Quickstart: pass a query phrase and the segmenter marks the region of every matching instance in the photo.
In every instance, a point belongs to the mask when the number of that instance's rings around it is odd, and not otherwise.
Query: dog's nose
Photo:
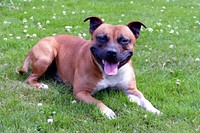
[[[108,50],[106,54],[108,55],[106,56],[112,57],[116,57],[117,55],[117,50],[113,49],[109,49],[111,50]]]

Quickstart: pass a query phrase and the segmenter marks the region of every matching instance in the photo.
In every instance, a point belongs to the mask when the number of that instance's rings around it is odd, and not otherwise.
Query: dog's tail
[[[19,70],[19,72],[22,76],[23,74],[28,72],[28,69],[30,65],[30,52],[29,52],[26,57],[21,70]]]

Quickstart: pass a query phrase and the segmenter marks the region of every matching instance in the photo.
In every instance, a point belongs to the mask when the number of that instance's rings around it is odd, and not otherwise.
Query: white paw
[[[146,97],[142,97],[140,98],[134,95],[130,94],[126,96],[129,98],[130,102],[134,102],[138,104],[137,105],[145,109],[149,112],[151,112],[158,115],[162,114],[159,110],[154,107],[147,99],[144,98]]]
[[[143,97],[139,98],[141,99],[141,107],[145,108],[146,110],[155,114],[159,115],[162,113],[152,105],[148,100]]]
[[[48,89],[48,85],[44,84],[42,84],[37,88],[40,89]]]
[[[137,103],[138,106],[141,106],[141,102],[140,98],[134,95],[130,95],[132,94],[128,95],[127,96],[130,102],[134,102]]]
[[[107,108],[101,111],[103,115],[104,115],[109,119],[115,119],[116,115],[115,114],[110,108]]]

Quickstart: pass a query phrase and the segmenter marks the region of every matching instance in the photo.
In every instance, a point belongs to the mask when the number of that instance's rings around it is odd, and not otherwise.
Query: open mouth
[[[91,51],[94,56],[99,64],[100,64],[105,74],[110,76],[115,75],[117,74],[119,69],[129,61],[133,53],[133,52],[129,50],[125,51],[121,54],[118,54],[118,56],[113,58],[111,55],[111,57],[107,56],[104,56],[107,54],[104,52],[99,52],[98,48],[93,46],[92,48],[91,46]]]
[[[105,60],[102,60],[104,72],[108,75],[116,75],[118,71],[119,65],[120,63],[119,62],[115,63],[112,63]]]

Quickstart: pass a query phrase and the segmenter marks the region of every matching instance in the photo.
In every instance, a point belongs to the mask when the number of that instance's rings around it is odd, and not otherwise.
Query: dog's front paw
[[[40,89],[48,89],[48,85],[44,84],[42,84],[37,88]]]
[[[158,115],[159,115],[163,114],[151,104],[148,100],[143,97],[141,99],[141,106],[147,110],[148,111]]]
[[[105,109],[101,111],[103,115],[104,115],[109,119],[115,119],[116,115],[111,109],[107,107],[106,109],[105,107]]]
[[[134,95],[130,95],[132,94],[128,95],[127,95],[130,102],[134,102],[137,103],[138,106],[141,106],[141,102],[140,98]]]

